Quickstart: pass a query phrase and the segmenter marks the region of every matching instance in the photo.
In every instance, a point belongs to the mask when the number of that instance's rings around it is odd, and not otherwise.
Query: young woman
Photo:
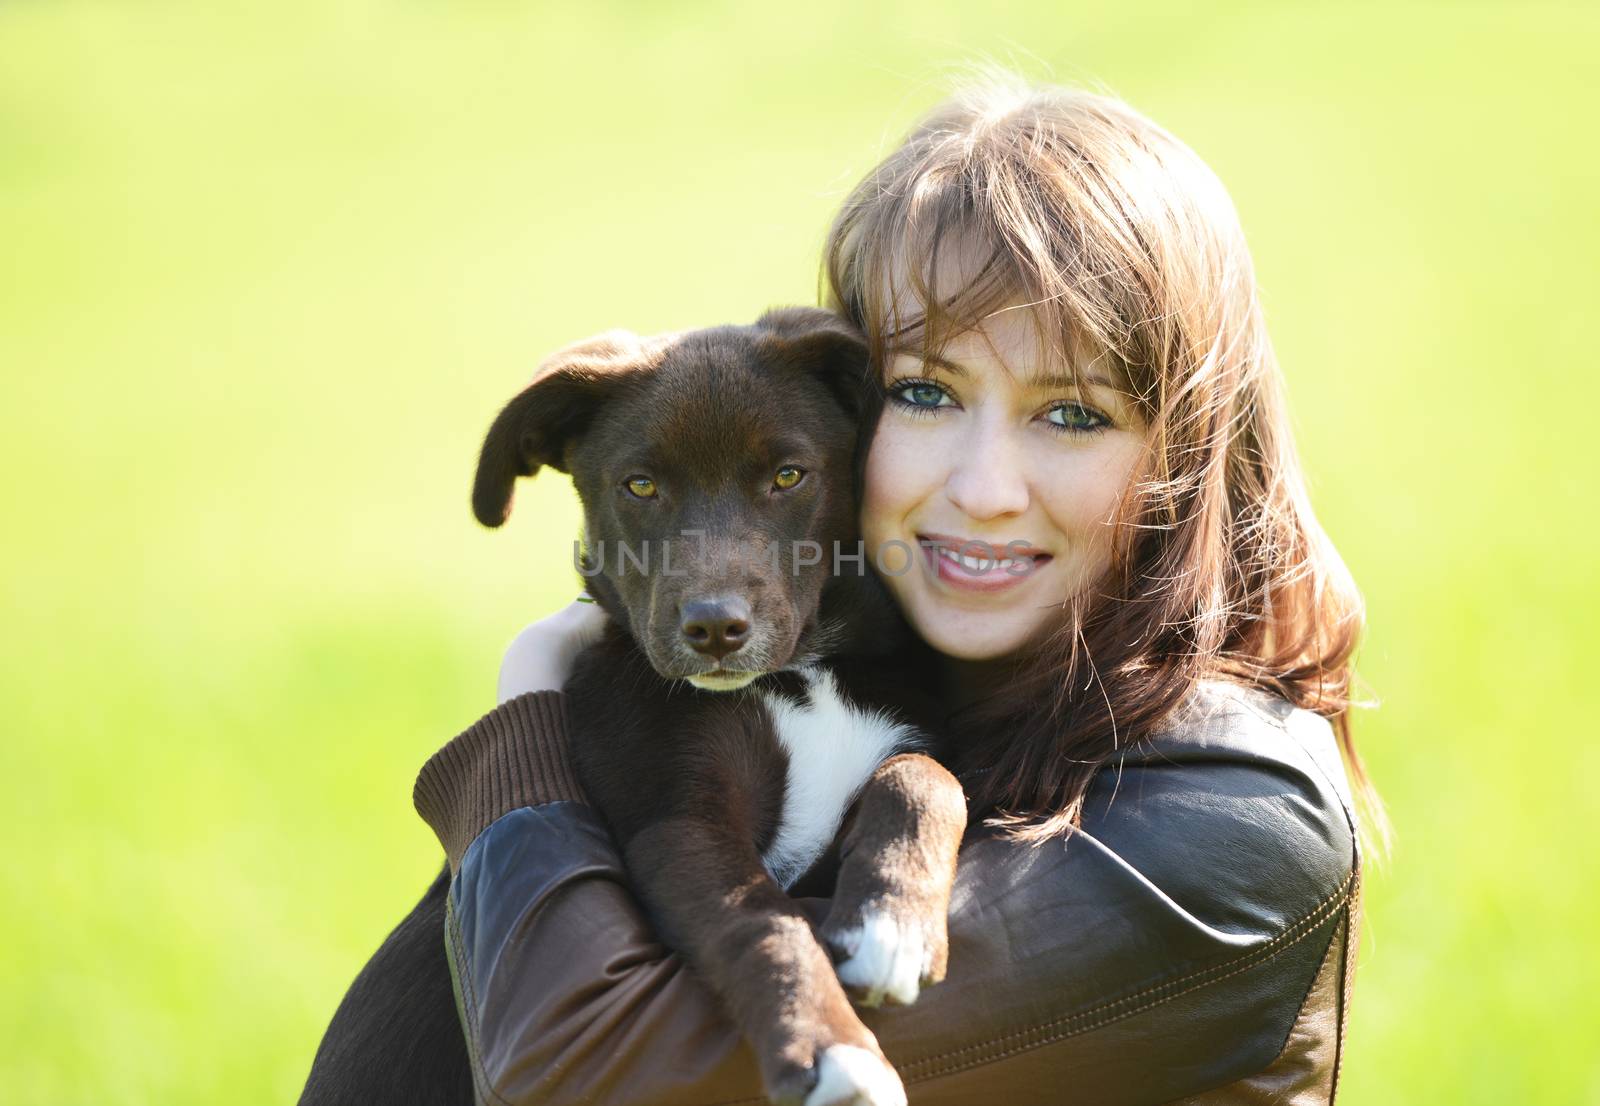
[[[928,550],[909,571],[884,578],[914,629],[942,655],[966,744],[955,767],[985,824],[965,840],[951,912],[949,977],[910,1005],[863,1012],[917,1103],[1330,1101],[1336,1089],[1358,925],[1359,847],[1344,765],[1367,791],[1349,732],[1350,657],[1363,622],[1358,594],[1309,507],[1243,236],[1224,188],[1190,149],[1121,102],[1077,91],[996,83],[970,89],[933,112],[851,194],[833,226],[825,254],[832,303],[868,334],[885,394],[866,463],[862,526],[869,549],[897,541]],[[760,1100],[755,1063],[696,978],[659,945],[626,889],[622,863],[569,771],[561,682],[603,614],[580,603],[525,630],[504,659],[499,706],[442,749],[418,778],[417,802],[452,860],[447,936],[479,1095],[495,1103],[728,1103]],[[963,544],[1021,551],[1004,567],[960,557]]]

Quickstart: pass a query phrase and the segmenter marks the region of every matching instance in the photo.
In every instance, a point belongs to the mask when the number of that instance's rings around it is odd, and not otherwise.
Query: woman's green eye
[[[634,476],[625,481],[625,486],[629,492],[637,498],[645,499],[655,497],[657,493],[657,488],[653,480],[645,476]]]
[[[1092,431],[1106,425],[1106,420],[1097,412],[1079,403],[1064,403],[1050,409],[1048,419],[1053,425],[1069,431]]]
[[[774,478],[773,484],[775,488],[782,490],[791,489],[799,484],[804,477],[805,471],[795,466],[787,465],[779,469]]]
[[[943,386],[928,380],[906,380],[898,383],[891,390],[896,400],[908,407],[924,409],[930,409],[951,405],[943,401],[951,399]]]

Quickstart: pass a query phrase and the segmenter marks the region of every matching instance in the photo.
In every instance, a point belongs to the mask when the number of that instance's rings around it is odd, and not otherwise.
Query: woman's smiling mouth
[[[935,578],[952,587],[969,592],[992,593],[1018,585],[1030,578],[1052,560],[1052,555],[1034,547],[1017,542],[1001,546],[975,539],[963,539],[951,535],[929,533],[917,535],[917,540],[924,552],[923,562]]]

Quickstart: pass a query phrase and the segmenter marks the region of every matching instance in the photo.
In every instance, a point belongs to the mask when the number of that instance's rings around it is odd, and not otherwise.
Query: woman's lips
[[[1050,555],[1044,550],[1017,542],[1001,543],[934,532],[918,533],[916,538],[920,544],[934,543],[958,551],[964,551],[970,554],[981,554],[988,552],[1001,557],[1017,555],[1023,555],[1048,558]]]
[[[940,581],[955,588],[968,592],[993,593],[1020,585],[1039,571],[1052,559],[1051,555],[1030,547],[1023,550],[1015,550],[973,541],[929,534],[917,536],[924,553],[924,563]]]

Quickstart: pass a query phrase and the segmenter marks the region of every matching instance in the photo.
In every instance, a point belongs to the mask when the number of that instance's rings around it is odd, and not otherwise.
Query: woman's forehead
[[[900,335],[885,335],[886,365],[901,357],[922,361],[960,374],[964,369],[992,367],[1009,375],[1018,384],[1054,386],[1073,383],[1078,377],[1118,389],[1125,385],[1115,359],[1064,336],[1049,336],[1042,331],[1038,313],[1028,304],[1012,304],[990,313],[975,325],[943,336],[935,349],[926,348],[920,326]]]
[[[943,358],[953,362],[996,363],[1021,383],[1031,383],[1040,378],[1052,383],[1070,382],[1076,374],[1098,378],[1112,388],[1126,388],[1127,380],[1119,361],[1061,313],[1041,305],[1004,252],[973,227],[949,229],[934,240],[907,234],[884,259],[876,302],[885,309],[875,322],[886,364],[898,355]],[[930,342],[928,294],[937,297]]]

